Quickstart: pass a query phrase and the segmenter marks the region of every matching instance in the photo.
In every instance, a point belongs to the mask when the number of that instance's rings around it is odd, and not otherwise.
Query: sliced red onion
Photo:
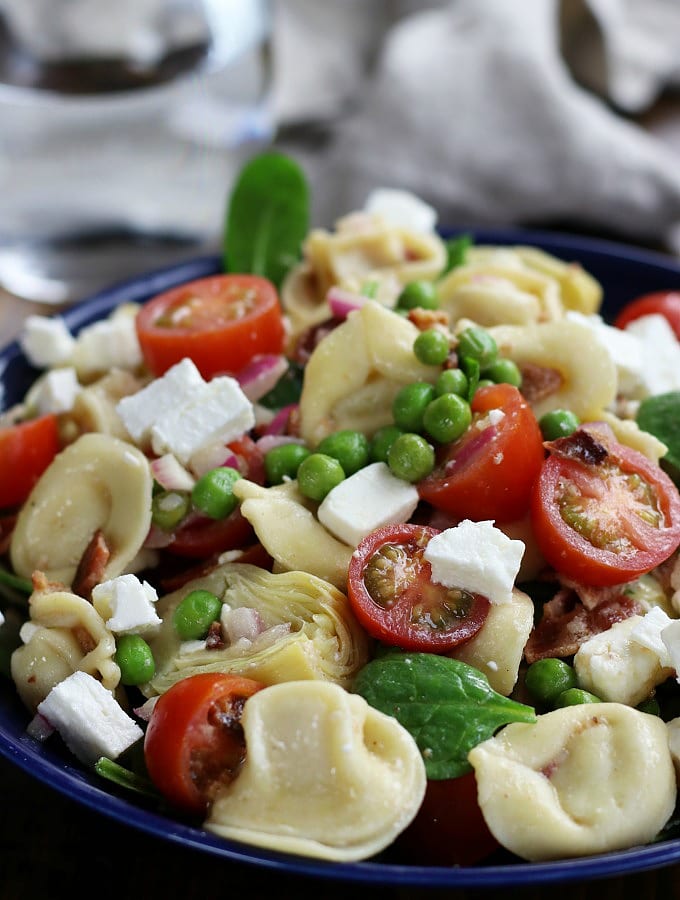
[[[153,550],[162,549],[168,546],[173,541],[173,534],[160,528],[153,524],[150,527],[143,545],[144,548]]]
[[[445,476],[449,476],[463,467],[484,448],[494,440],[498,433],[498,429],[495,426],[491,425],[480,432],[465,443],[458,454],[445,465]]]
[[[169,453],[151,461],[150,466],[153,477],[165,490],[190,491],[195,484],[195,480],[191,473],[185,469],[173,454]]]
[[[154,708],[159,698],[158,695],[147,699],[144,703],[137,707],[133,708],[134,714],[143,721],[148,722],[150,719]]]
[[[239,469],[239,464],[236,455],[222,441],[214,444],[209,444],[201,448],[191,457],[190,466],[192,473],[198,478],[210,471],[219,467],[226,466]]]
[[[290,435],[281,435],[267,434],[255,441],[257,448],[264,454],[277,447],[284,445],[293,443],[301,445],[305,443],[303,439]]]
[[[251,648],[253,652],[258,652],[271,646],[291,632],[291,624],[287,622],[278,624],[267,629],[258,635]]]
[[[225,638],[230,645],[235,644],[240,640],[245,639],[252,642],[264,629],[264,623],[258,611],[249,607],[243,607],[232,609],[223,606],[221,618],[221,624]]]
[[[288,362],[285,356],[278,354],[263,354],[255,357],[242,369],[237,373],[236,377],[245,395],[251,402],[255,402],[270,391],[288,369]]]
[[[272,434],[275,435],[284,434],[286,430],[292,412],[298,408],[298,404],[289,404],[278,411],[272,420],[263,432],[263,436]]]
[[[36,713],[33,718],[29,723],[26,729],[26,733],[31,737],[38,741],[43,742],[54,733],[55,729],[53,725],[40,713]]]
[[[363,295],[342,289],[336,286],[332,286],[328,291],[326,295],[326,300],[334,317],[340,319],[345,319],[350,312],[360,308],[366,303],[369,298]]]

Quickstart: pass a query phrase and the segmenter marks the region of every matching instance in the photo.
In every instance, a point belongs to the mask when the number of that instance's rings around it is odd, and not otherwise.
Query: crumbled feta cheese
[[[185,358],[165,372],[161,377],[155,379],[135,394],[122,398],[116,406],[116,410],[130,436],[139,444],[150,439],[151,428],[165,416],[191,399],[205,382],[192,360]]]
[[[465,520],[455,527],[447,529],[431,539],[422,556],[431,564],[433,580],[448,587],[456,587],[486,596],[492,604],[512,603],[512,592],[526,546],[522,541],[510,539],[490,521],[475,522]]]
[[[329,492],[318,508],[318,519],[334,536],[348,545],[356,547],[363,538],[377,528],[387,525],[406,522],[412,515],[419,501],[418,491],[413,485],[393,475],[384,462],[376,462],[361,469],[341,482]]]
[[[37,631],[42,627],[30,620],[28,620],[22,624],[19,632],[19,636],[23,644],[28,644]]]
[[[488,420],[491,425],[496,425],[500,423],[503,419],[505,415],[504,411],[500,409],[492,409],[488,411],[487,416]]]
[[[680,619],[674,619],[661,630],[660,636],[662,641],[668,652],[670,661],[669,664],[675,670],[677,679],[680,683]]]
[[[22,350],[31,365],[38,368],[48,368],[61,365],[69,360],[75,345],[75,340],[61,317],[48,317],[36,315],[30,315],[25,321],[19,341]]]
[[[598,314],[588,315],[571,310],[566,313],[567,318],[590,327],[598,339],[605,352],[610,356],[616,367],[618,379],[618,392],[628,395],[638,395],[643,388],[644,368],[643,347],[639,338],[625,330],[609,325]]]
[[[637,338],[641,346],[642,363],[640,376],[645,396],[680,390],[680,345],[670,325],[664,316],[655,314],[641,317],[629,323],[624,332]]]
[[[142,634],[157,630],[161,623],[155,609],[155,604],[158,598],[155,589],[146,581],[140,582],[134,574],[125,574],[96,585],[92,591],[92,601],[95,608],[105,621],[106,627],[115,634],[128,634],[135,633]]]
[[[81,390],[74,367],[53,368],[41,378],[30,394],[30,399],[40,415],[64,413],[72,409],[76,398]]]
[[[372,191],[365,202],[364,211],[370,214],[380,215],[393,224],[402,227],[425,233],[434,232],[437,221],[437,213],[434,208],[409,191],[394,189],[383,188]]]
[[[673,621],[660,606],[650,608],[631,631],[631,640],[652,651],[658,656],[660,664],[665,667],[672,667],[672,662],[668,649],[662,640],[662,632]]]
[[[94,677],[82,671],[76,671],[54,687],[37,707],[37,711],[57,730],[70,750],[84,763],[90,765],[102,756],[115,759],[144,735],[141,728],[125,713],[112,694]]]
[[[85,327],[78,334],[72,356],[73,364],[80,375],[86,377],[115,368],[133,370],[142,364],[142,354],[137,336],[134,318],[130,315],[114,316]]]

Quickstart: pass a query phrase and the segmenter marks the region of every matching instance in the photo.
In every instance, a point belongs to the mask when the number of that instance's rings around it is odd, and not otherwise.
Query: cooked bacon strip
[[[594,610],[603,603],[611,601],[621,596],[622,590],[620,585],[599,587],[584,585],[571,579],[564,575],[558,574],[557,577],[561,586],[574,591],[585,608],[590,611]]]
[[[542,658],[572,656],[585,641],[597,634],[607,630],[614,624],[640,612],[640,608],[634,600],[621,594],[603,601],[593,609],[586,609],[573,590],[562,588],[557,593],[554,598],[544,605],[542,618],[532,632],[525,648],[525,660],[530,664]]]
[[[101,529],[97,529],[85,550],[78,565],[72,586],[73,592],[90,601],[93,588],[102,581],[105,569],[111,554]]]
[[[526,363],[519,367],[522,375],[521,392],[529,404],[536,403],[557,392],[563,384],[563,378],[559,370],[530,363]]]
[[[222,633],[221,624],[217,619],[210,624],[206,640],[206,649],[223,649],[226,645]]]
[[[421,331],[425,331],[437,326],[442,326],[448,329],[449,321],[449,314],[443,310],[432,310],[419,307],[417,307],[408,311],[408,319]]]

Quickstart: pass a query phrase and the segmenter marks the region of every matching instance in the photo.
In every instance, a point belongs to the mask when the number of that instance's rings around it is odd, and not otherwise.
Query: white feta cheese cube
[[[81,377],[88,377],[115,368],[133,370],[142,364],[142,355],[136,331],[134,318],[129,315],[123,315],[112,317],[85,327],[78,333],[72,356],[73,364]]]
[[[413,485],[394,476],[384,462],[376,462],[359,470],[332,489],[319,506],[317,514],[319,521],[338,539],[355,548],[361,540],[375,529],[386,525],[406,522],[412,515],[419,501],[418,491]]]
[[[677,679],[680,683],[680,619],[674,619],[661,630],[661,639],[668,652],[670,661],[669,665],[675,670]]]
[[[510,539],[490,521],[474,522],[464,519],[459,525],[445,530],[431,539],[422,556],[431,564],[433,580],[448,587],[459,588],[486,596],[492,604],[512,603],[512,592],[526,546],[522,541]]]
[[[673,666],[668,649],[662,640],[662,631],[673,621],[661,607],[657,606],[650,609],[635,626],[631,632],[631,639],[637,643],[655,653],[659,659],[660,664],[667,668]]]
[[[155,605],[158,598],[155,589],[146,581],[141,582],[134,574],[125,574],[96,585],[92,591],[92,601],[95,608],[105,621],[106,627],[115,634],[144,634],[157,630],[162,623],[156,612]]]
[[[30,393],[30,400],[34,405],[39,415],[64,413],[72,409],[76,398],[81,390],[75,369],[70,367],[52,369],[42,377]]]
[[[36,315],[30,315],[25,321],[22,332],[19,337],[19,343],[23,352],[30,364],[38,368],[48,368],[61,365],[69,360],[76,342],[61,317],[48,317]]]
[[[58,732],[71,751],[85,764],[92,765],[103,755],[114,760],[144,735],[141,728],[125,713],[112,694],[94,677],[82,671],[76,671],[53,688],[38,706],[37,710]]]
[[[642,364],[640,376],[643,387],[643,395],[651,395],[680,390],[680,345],[670,325],[664,316],[655,314],[641,317],[629,323],[625,328],[625,332],[636,337],[641,344]]]
[[[434,232],[437,221],[437,213],[434,208],[409,191],[399,189],[381,188],[372,191],[368,196],[364,206],[365,212],[381,216],[392,224],[424,233]]]
[[[191,359],[185,358],[165,372],[163,376],[154,380],[141,390],[120,400],[116,407],[126,429],[134,441],[141,444],[150,438],[151,428],[160,420],[191,399],[205,383],[200,373]]]
[[[658,684],[663,683],[672,671],[662,666],[657,654],[632,638],[632,633],[640,624],[642,617],[636,615],[616,623],[607,630],[590,638],[582,644],[574,657],[574,664],[579,686],[607,702],[617,702],[635,706],[647,698]]]
[[[229,376],[220,376],[203,385],[190,400],[157,420],[151,429],[151,442],[154,452],[159,455],[169,452],[174,454],[183,464],[191,467],[190,458],[205,445],[220,440],[226,444],[248,431],[254,424],[253,406],[243,392],[237,380]]]
[[[567,318],[581,323],[591,328],[603,348],[611,358],[617,369],[618,391],[628,396],[638,396],[640,392],[645,393],[643,379],[643,371],[644,367],[642,343],[637,336],[625,330],[609,325],[598,314],[588,315],[572,310],[566,313]]]

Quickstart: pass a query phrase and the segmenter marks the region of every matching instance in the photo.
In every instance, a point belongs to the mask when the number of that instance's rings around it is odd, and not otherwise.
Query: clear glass
[[[0,0],[0,285],[15,294],[35,301],[62,303],[78,299],[121,278],[219,248],[226,201],[233,178],[246,157],[273,139],[269,101],[271,12],[267,0],[115,0]],[[64,15],[80,6],[81,17]]]

